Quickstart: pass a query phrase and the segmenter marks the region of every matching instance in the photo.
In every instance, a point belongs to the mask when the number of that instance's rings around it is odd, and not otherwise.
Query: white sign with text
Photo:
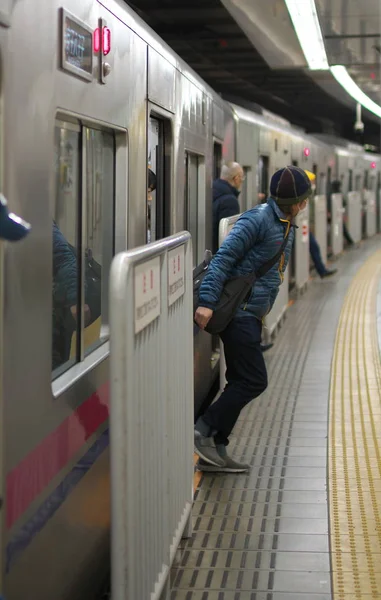
[[[160,257],[157,257],[136,266],[134,270],[135,304],[135,334],[140,332],[159,316],[161,311],[160,294],[161,290],[160,285]]]
[[[184,294],[185,290],[185,247],[183,245],[168,252],[168,306],[170,306]]]

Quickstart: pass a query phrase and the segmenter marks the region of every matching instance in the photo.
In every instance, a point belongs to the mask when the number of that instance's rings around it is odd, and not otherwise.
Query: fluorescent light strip
[[[335,65],[330,68],[332,75],[351,97],[372,113],[381,118],[381,106],[377,104],[368,96],[362,91],[349,74],[346,68],[340,65]]]
[[[325,47],[314,0],[284,0],[288,10],[297,36],[308,65],[311,70],[328,70],[329,68]]]

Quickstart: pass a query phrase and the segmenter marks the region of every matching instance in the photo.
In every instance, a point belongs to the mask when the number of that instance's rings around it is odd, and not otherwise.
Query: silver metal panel
[[[298,290],[303,288],[307,283],[309,279],[309,208],[308,206],[295,218],[295,223],[297,227],[295,234],[294,250],[295,254],[295,285]]]
[[[112,509],[112,591],[114,599],[141,598],[159,599],[166,584],[171,564],[191,514],[193,465],[193,400],[192,247],[190,233],[184,232],[141,248],[120,254],[113,261],[110,280],[111,328],[111,487]],[[140,316],[138,311],[145,307],[152,308],[158,316],[138,328]],[[183,291],[182,295],[170,305],[172,285],[179,284]],[[172,265],[171,251],[180,252],[173,259],[176,272],[175,282],[171,285]],[[146,282],[145,272],[138,276],[137,271],[146,265],[150,274]],[[158,264],[157,273],[151,262],[156,260]],[[176,456],[175,464],[169,457]],[[177,259],[181,259],[181,269]]]
[[[285,317],[287,311],[289,298],[289,271],[287,267],[284,275],[284,279],[279,288],[279,292],[274,304],[269,314],[265,316],[264,325],[264,336],[267,342],[273,336]]]
[[[332,204],[331,227],[331,232],[330,230],[332,252],[334,256],[340,255],[343,250],[343,215],[342,198],[342,194],[341,193],[337,194],[332,194],[331,202]]]
[[[324,264],[326,264],[327,258],[327,203],[325,195],[321,194],[314,197],[311,201],[314,207],[314,231],[315,237],[319,245],[322,259]]]
[[[213,100],[212,109],[212,132],[214,136],[222,140],[224,139],[225,124],[224,123],[224,111],[222,107]]]
[[[259,126],[253,123],[247,122],[243,120],[239,120],[237,124],[236,159],[245,169],[246,181],[244,182],[245,190],[245,196],[244,201],[239,197],[242,212],[251,208],[258,203],[257,176],[257,169],[259,150]]]
[[[150,101],[161,106],[169,111],[174,112],[175,100],[175,70],[174,66],[156,52],[153,48],[149,47],[148,50],[148,97]]]
[[[366,232],[368,237],[375,235],[376,231],[376,223],[377,219],[376,206],[376,194],[372,191],[368,190],[364,192],[364,206],[366,213]]]
[[[347,225],[349,234],[353,241],[356,243],[360,241],[362,237],[362,233],[361,208],[362,210],[361,201],[361,197],[360,192],[352,191],[347,194],[347,205],[346,209],[347,213]]]

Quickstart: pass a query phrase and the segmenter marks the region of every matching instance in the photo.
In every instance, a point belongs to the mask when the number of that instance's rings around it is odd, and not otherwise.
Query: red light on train
[[[111,32],[109,28],[105,27],[103,27],[102,35],[103,37],[102,41],[103,53],[105,56],[108,55],[111,49]]]
[[[94,31],[93,38],[93,49],[95,53],[98,53],[100,50],[100,28],[96,28]]]
[[[308,157],[310,154],[310,149],[308,148],[304,148],[304,152],[303,150],[305,156]]]
[[[370,166],[371,166],[372,169],[375,169],[376,167],[376,162],[372,162]]]

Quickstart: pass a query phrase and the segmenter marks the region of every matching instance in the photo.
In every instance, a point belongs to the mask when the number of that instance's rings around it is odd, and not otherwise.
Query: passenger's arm
[[[55,223],[53,225],[53,272],[55,276],[64,287],[67,302],[67,306],[71,307],[76,305],[77,301],[77,293],[78,285],[77,276],[78,272],[76,256],[70,247],[66,239]]]
[[[234,268],[254,245],[257,240],[260,227],[260,218],[259,214],[249,214],[245,213],[239,219],[217,252],[212,261],[200,289],[199,302],[200,306],[214,310],[218,302],[225,284],[230,278]]]

